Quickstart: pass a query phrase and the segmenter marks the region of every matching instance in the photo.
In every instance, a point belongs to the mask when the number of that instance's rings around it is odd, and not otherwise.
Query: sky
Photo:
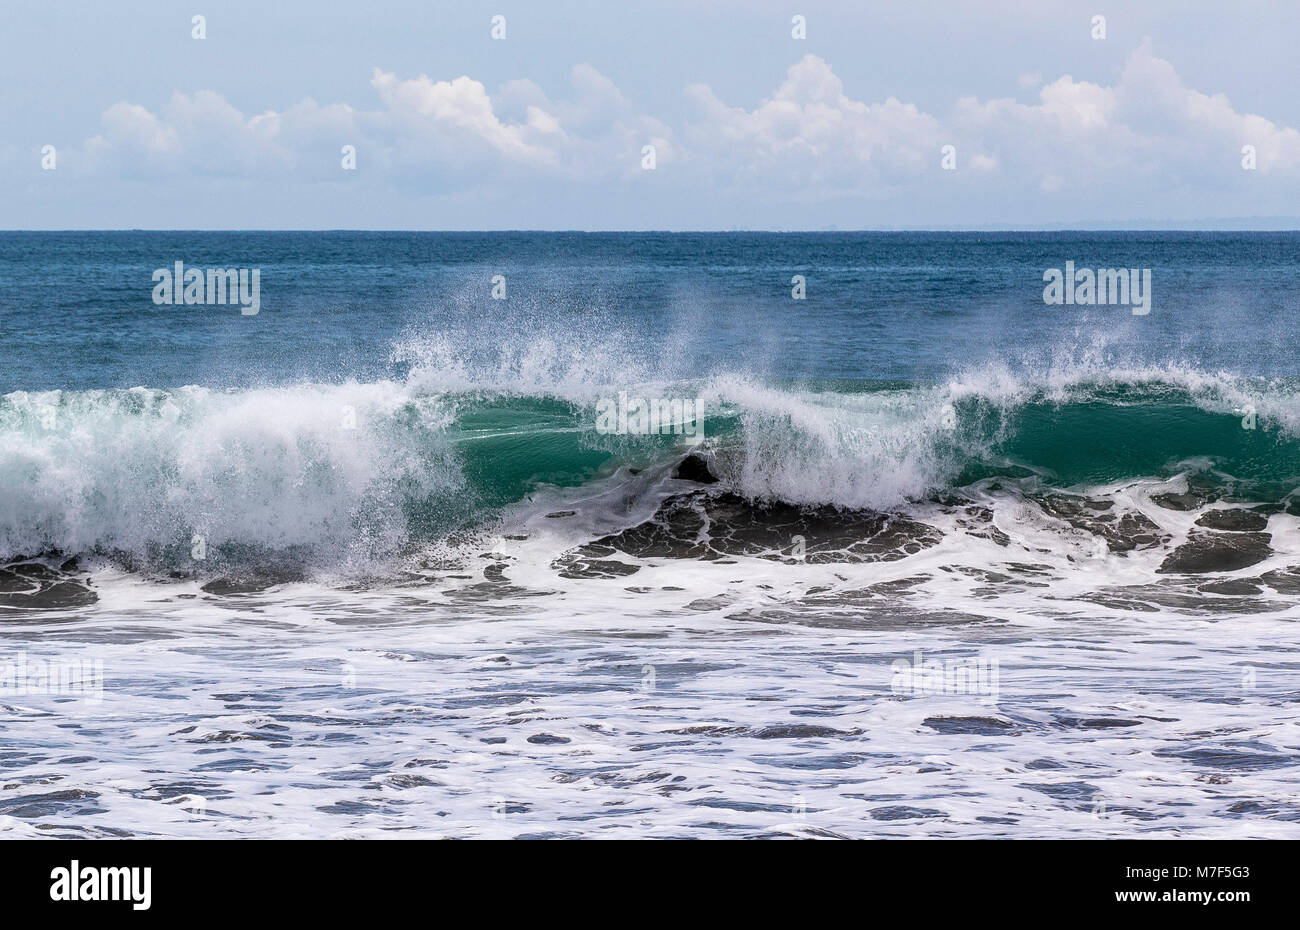
[[[393,229],[778,230],[1070,228],[1300,228],[1300,97],[1296,85],[1300,2],[1223,2],[1024,0],[605,2],[363,2],[280,0],[113,1],[6,0],[0,10],[0,229]]]

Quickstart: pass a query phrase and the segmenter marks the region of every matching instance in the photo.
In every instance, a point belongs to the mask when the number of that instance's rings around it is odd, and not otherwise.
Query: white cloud
[[[338,146],[354,143],[370,182],[489,198],[500,195],[501,185],[613,185],[641,179],[640,149],[654,143],[661,183],[776,204],[841,198],[982,197],[995,206],[1014,198],[1137,198],[1146,197],[1153,183],[1208,195],[1245,187],[1239,162],[1241,145],[1252,144],[1258,151],[1258,175],[1283,180],[1293,190],[1300,171],[1300,133],[1260,116],[1236,112],[1227,98],[1187,88],[1171,64],[1157,57],[1145,42],[1132,52],[1115,84],[1105,86],[1064,75],[1045,83],[1037,73],[1013,78],[1020,88],[1038,87],[1037,102],[961,97],[943,113],[929,113],[894,96],[872,103],[854,98],[827,61],[810,54],[793,64],[775,90],[751,109],[726,104],[710,87],[698,83],[684,88],[693,113],[678,131],[637,109],[609,78],[585,63],[573,67],[565,94],[553,99],[532,80],[507,81],[494,94],[468,75],[440,81],[424,75],[406,78],[375,68],[370,83],[379,105],[375,110],[305,100],[283,111],[244,115],[214,91],[174,95],[156,114],[136,103],[120,102],[104,111],[100,132],[85,142],[82,168],[102,174],[142,178],[151,174],[339,180]],[[947,143],[958,146],[958,171],[940,173],[940,148]]]
[[[807,55],[788,70],[786,78],[773,95],[751,111],[726,106],[706,85],[695,85],[686,89],[699,108],[701,118],[688,137],[695,158],[704,158],[718,180],[731,178],[736,186],[752,189],[754,184],[777,185],[773,191],[779,197],[805,198],[854,192],[863,193],[921,174],[944,141],[939,123],[932,117],[892,97],[873,106],[849,98],[829,65],[817,56]]]
[[[386,107],[385,116],[396,126],[418,137],[441,139],[452,145],[481,143],[509,161],[546,165],[555,164],[556,156],[552,149],[532,142],[529,137],[541,125],[551,127],[541,135],[558,132],[558,122],[538,108],[529,108],[536,113],[524,124],[504,124],[495,114],[492,102],[483,84],[466,76],[449,81],[434,81],[423,74],[414,79],[403,80],[376,68],[370,83]]]

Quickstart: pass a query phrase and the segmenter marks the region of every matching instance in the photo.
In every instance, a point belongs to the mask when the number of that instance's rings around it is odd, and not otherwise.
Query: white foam
[[[382,550],[404,531],[398,484],[450,495],[457,489],[460,475],[436,444],[450,413],[434,398],[413,396],[402,384],[309,385],[224,392],[189,386],[171,392],[146,389],[8,395],[0,400],[0,481],[8,491],[0,500],[0,554],[13,555],[53,548],[72,553],[100,547],[142,555],[161,545],[191,545],[192,534],[204,535],[208,547],[233,542],[276,548],[296,545],[329,546],[339,557],[358,544],[362,553]],[[397,429],[399,414],[419,420],[422,429]],[[40,416],[48,409],[56,412],[48,429]]]

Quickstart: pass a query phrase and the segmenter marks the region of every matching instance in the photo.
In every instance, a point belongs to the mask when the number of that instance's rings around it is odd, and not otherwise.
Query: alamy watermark
[[[103,867],[81,866],[79,860],[73,859],[68,867],[57,867],[50,872],[51,884],[49,895],[52,901],[123,901],[131,903],[134,911],[145,911],[151,908],[151,867]]]
[[[1152,297],[1151,268],[1137,269],[1105,268],[1095,271],[1086,268],[1076,270],[1074,261],[1066,261],[1064,271],[1054,267],[1043,272],[1043,281],[1048,283],[1043,292],[1044,303],[1051,305],[1078,305],[1115,304],[1132,306],[1132,315],[1145,315],[1150,312]]]
[[[918,649],[911,660],[899,659],[891,663],[891,688],[894,694],[916,696],[945,695],[976,695],[992,705],[997,702],[999,690],[999,665],[997,659],[983,656],[949,659],[926,659]]]
[[[86,704],[98,704],[103,700],[104,688],[103,659],[81,658],[29,658],[25,652],[20,652],[15,659],[0,661],[0,698],[42,695],[62,695],[81,696]]]
[[[696,439],[703,438],[704,402],[698,398],[651,398],[629,397],[627,391],[620,391],[615,398],[601,398],[596,405],[596,432],[603,434],[632,435],[677,434]]]
[[[153,272],[153,302],[157,305],[210,305],[239,304],[242,315],[256,315],[260,309],[260,269],[185,268],[183,262],[177,261],[171,269],[159,268]]]

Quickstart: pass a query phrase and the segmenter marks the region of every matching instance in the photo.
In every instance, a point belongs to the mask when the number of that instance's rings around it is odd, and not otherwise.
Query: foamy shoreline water
[[[1162,615],[1018,617],[1012,609],[959,619],[938,608],[931,618],[889,623],[735,622],[725,614],[774,606],[758,591],[715,610],[580,603],[457,616],[409,594],[342,600],[305,590],[229,603],[161,602],[147,611],[105,609],[78,623],[24,623],[18,636],[30,651],[93,652],[106,664],[105,695],[99,706],[46,696],[6,701],[0,830],[12,836],[920,836],[1154,836],[1277,837],[1297,835],[1295,726],[1300,720],[1290,683],[1296,667],[1295,612],[1205,621]],[[894,694],[889,664],[916,651],[939,658],[995,654],[1001,679],[996,705],[978,696]],[[1241,687],[1246,667],[1256,669],[1252,689]]]
[[[934,548],[898,561],[815,564],[740,557],[709,562],[621,556],[641,568],[626,578],[559,579],[550,563],[566,522],[536,515],[493,542],[480,565],[398,588],[353,589],[291,584],[255,594],[214,596],[190,582],[163,584],[105,571],[93,579],[100,603],[77,611],[6,613],[7,645],[37,655],[89,655],[103,661],[103,701],[53,694],[0,699],[7,721],[0,743],[0,831],[12,836],[417,836],[1280,837],[1298,835],[1296,705],[1292,680],[1300,660],[1299,609],[1284,598],[1265,603],[1224,596],[1221,612],[1148,588],[1154,553],[1081,560],[1064,549],[993,591],[953,567],[1017,558],[989,539],[951,536]],[[895,669],[919,656],[938,662],[995,661],[997,693],[899,693]]]

